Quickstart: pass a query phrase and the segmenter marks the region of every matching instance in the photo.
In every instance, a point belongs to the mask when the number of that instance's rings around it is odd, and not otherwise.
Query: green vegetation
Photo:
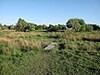
[[[64,30],[69,29],[76,32],[81,32],[90,31],[90,32],[94,30],[96,31],[97,29],[99,32],[100,28],[99,25],[93,24],[86,24],[84,20],[82,19],[75,18],[73,19],[69,19],[66,23],[66,25],[62,24],[55,25],[49,24],[49,26],[45,25],[46,24],[40,25],[39,25],[32,23],[27,22],[23,19],[19,18],[17,23],[15,24],[17,25],[4,25],[0,24],[0,30],[14,30],[24,32],[37,31],[35,30],[42,31],[55,32],[62,31],[66,31]]]
[[[48,25],[50,26],[42,25],[37,25],[33,23],[29,23],[23,20],[24,19],[19,19],[17,24],[16,25],[6,26],[0,25],[1,28],[0,33],[0,75],[99,75],[100,73],[100,31],[99,29],[100,27],[96,25],[91,25],[85,24],[84,20],[80,19],[76,19],[81,22],[77,22],[81,25],[77,25],[71,27],[71,30],[64,25],[59,25],[61,24],[55,25]],[[55,41],[57,44],[57,46],[49,51],[44,50],[44,48],[52,42]],[[81,26],[85,26],[86,26],[84,31],[84,29],[85,28]],[[82,31],[80,31],[80,29],[81,28]],[[81,27],[79,28],[78,28],[79,26]]]

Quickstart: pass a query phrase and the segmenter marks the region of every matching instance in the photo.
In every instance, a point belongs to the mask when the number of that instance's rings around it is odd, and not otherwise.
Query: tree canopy
[[[69,19],[66,24],[67,27],[69,28],[73,28],[77,26],[78,25],[85,25],[85,21],[82,19],[74,18],[76,19]]]
[[[16,25],[16,30],[19,31],[24,31],[24,32],[28,31],[32,31],[33,30],[33,26],[32,23],[28,23],[23,19],[19,18],[19,19]]]

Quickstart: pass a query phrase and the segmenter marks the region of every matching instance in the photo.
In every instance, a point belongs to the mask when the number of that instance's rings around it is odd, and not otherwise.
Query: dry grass
[[[41,47],[41,43],[42,45],[41,41],[36,40],[38,41],[34,40],[36,41],[31,41],[31,42],[26,40],[20,39],[16,41],[14,42],[16,42],[18,46],[25,47],[30,47],[34,49],[40,49]]]
[[[5,37],[12,39],[17,38],[31,38],[36,35],[42,35],[42,33],[38,32],[14,32],[10,34]]]
[[[21,47],[26,48],[37,49],[41,49],[43,47],[41,47],[43,43],[41,42],[43,41],[36,40],[29,42],[31,41],[24,40],[22,39],[16,40],[5,38],[0,38],[0,43],[2,43],[6,45],[6,47],[11,48]]]
[[[0,43],[2,43],[6,45],[7,46],[11,47],[16,46],[16,42],[13,41],[13,40],[6,38],[0,38]]]

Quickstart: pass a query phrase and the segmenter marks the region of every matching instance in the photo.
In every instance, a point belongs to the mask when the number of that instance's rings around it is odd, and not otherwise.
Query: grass
[[[86,32],[71,32],[65,31],[67,32],[43,32],[39,31],[27,32],[20,32],[12,31],[6,30],[8,31],[0,31],[0,75],[99,75],[100,73],[100,34],[99,36],[100,31]],[[51,52],[46,52],[43,50],[44,48],[45,47],[53,41],[56,41],[58,44],[58,46],[50,51]]]

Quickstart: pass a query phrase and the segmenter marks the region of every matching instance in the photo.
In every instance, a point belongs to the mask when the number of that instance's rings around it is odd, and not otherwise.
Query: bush
[[[86,30],[87,31],[91,31],[89,32],[93,31],[93,26],[89,25],[87,25]]]

